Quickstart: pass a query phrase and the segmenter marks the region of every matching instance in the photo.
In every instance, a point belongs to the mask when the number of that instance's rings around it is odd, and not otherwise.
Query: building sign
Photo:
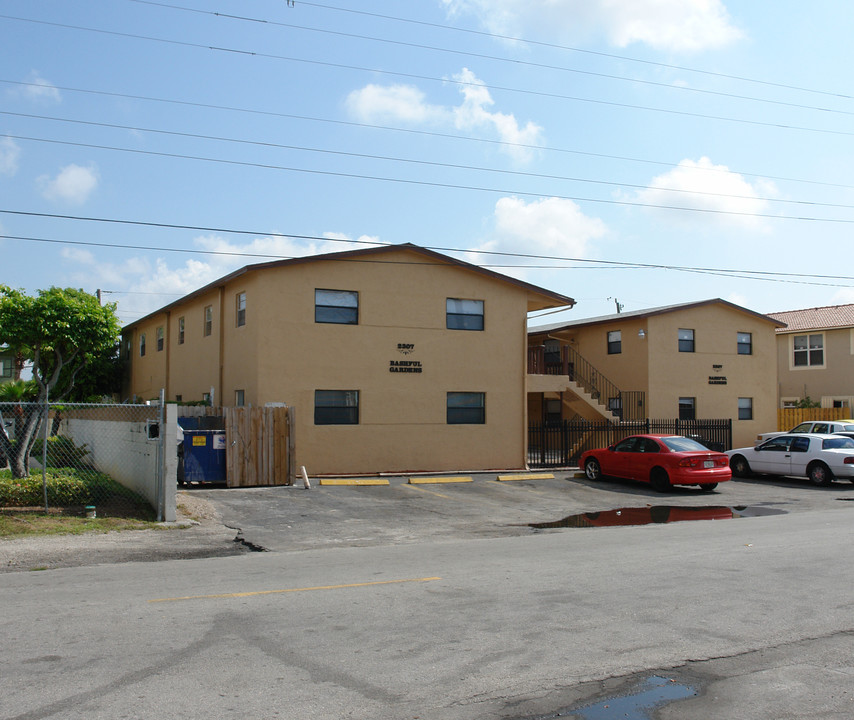
[[[397,348],[398,352],[402,354],[406,355],[410,354],[414,352],[414,344],[410,343],[398,343]]]
[[[709,376],[708,381],[710,385],[727,385],[727,380],[726,376]]]
[[[389,366],[389,371],[393,373],[422,373],[422,366],[421,361],[409,360],[391,360]],[[398,343],[397,348],[398,352],[403,355],[408,355],[413,354],[416,346],[412,343]]]

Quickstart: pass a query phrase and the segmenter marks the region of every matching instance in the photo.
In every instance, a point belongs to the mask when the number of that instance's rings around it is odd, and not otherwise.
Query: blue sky
[[[761,313],[854,302],[851,237],[854,226],[854,91],[850,91],[852,4],[840,1],[604,0],[384,0],[309,2],[281,0],[88,0],[4,0],[0,14],[3,60],[0,75],[0,282],[32,292],[53,285],[100,289],[127,323],[241,266],[270,259],[350,249],[372,242],[424,245],[575,297],[576,308],[547,322],[628,311],[719,296]]]

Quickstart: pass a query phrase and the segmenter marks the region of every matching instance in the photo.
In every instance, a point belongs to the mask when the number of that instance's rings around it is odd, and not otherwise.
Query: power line
[[[854,115],[854,111],[849,111],[724,92],[643,79],[586,70],[488,54],[379,37],[264,19],[181,6],[149,0],[130,0],[138,3],[209,16],[311,32],[367,41],[394,45],[507,63],[519,66],[558,71],[641,84],[685,92],[690,92],[728,98],[842,115]]]
[[[231,53],[262,58],[377,74],[387,75],[401,78],[457,85],[461,87],[484,87],[482,83],[444,77],[439,77],[325,61],[232,48],[215,46],[143,35],[6,15],[0,14],[0,19],[39,24],[73,30],[94,33],[218,52]],[[490,89],[539,97],[587,103],[632,110],[640,110],[698,119],[712,120],[795,131],[845,136],[854,136],[854,131],[837,130],[778,123],[670,109],[568,95],[558,93],[494,85],[489,85]]]
[[[337,150],[227,137],[101,122],[4,111],[0,111],[0,115],[42,120],[171,136],[280,149],[364,159],[377,160],[451,169],[493,173],[539,179],[556,180],[641,190],[650,189],[648,185],[594,179],[469,165]],[[679,188],[656,187],[655,190],[680,194],[821,207],[848,209],[854,209],[854,205],[757,196],[720,193]],[[54,140],[63,143],[72,141]]]
[[[212,110],[216,110],[346,126],[384,130],[428,137],[434,137],[545,152],[553,152],[673,168],[673,162],[614,155],[553,146],[545,146],[415,129],[365,123],[271,111],[180,100],[64,86],[53,86],[58,90],[109,97],[193,107]],[[713,167],[697,167],[696,171],[708,173],[736,173],[745,177],[757,178],[845,189],[854,189],[851,185],[736,170],[726,170]],[[0,83],[30,87],[42,87],[37,83],[11,80],[0,78]]]

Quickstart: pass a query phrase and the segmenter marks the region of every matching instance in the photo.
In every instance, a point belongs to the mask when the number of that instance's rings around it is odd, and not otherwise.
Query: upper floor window
[[[742,332],[737,332],[737,353],[741,355],[752,355],[752,333]]]
[[[823,334],[811,334],[809,335],[795,335],[793,338],[793,362],[795,367],[818,366],[824,365],[823,346]]]
[[[315,390],[315,404],[314,421],[316,425],[359,424],[359,390]]]
[[[140,337],[139,346],[139,351],[140,357],[145,356],[146,352],[146,337],[145,333],[141,333]]]
[[[680,328],[678,331],[678,352],[688,352],[692,353],[695,352],[695,344],[694,329],[684,329]]]
[[[235,391],[235,406],[240,407],[244,406],[245,394],[244,390],[240,389]]]
[[[446,321],[446,327],[449,329],[482,331],[484,328],[484,301],[478,300],[448,298],[446,305],[447,316]]]
[[[748,397],[738,397],[738,420],[753,420],[753,399]]]
[[[12,377],[12,367],[13,361],[9,358],[0,358],[0,377],[7,378]]]
[[[609,331],[607,334],[607,350],[608,354],[621,354],[621,330]]]
[[[204,327],[203,332],[204,336],[210,336],[212,333],[212,327],[213,315],[212,306],[209,305],[204,308]]]
[[[156,329],[156,344],[158,353],[164,349],[164,328],[161,326]]]
[[[246,325],[246,292],[241,292],[236,295],[236,324],[238,327]]]
[[[678,403],[679,420],[696,420],[696,398],[692,397],[680,397]]]
[[[315,322],[320,323],[347,324],[358,324],[359,316],[359,296],[357,292],[336,290],[315,289]]]
[[[485,392],[447,392],[447,424],[485,424]]]
[[[185,338],[185,319],[183,316],[178,319],[178,344],[184,344]]]

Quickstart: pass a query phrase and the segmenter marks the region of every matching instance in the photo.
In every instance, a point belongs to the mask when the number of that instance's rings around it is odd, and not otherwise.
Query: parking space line
[[[318,481],[321,486],[381,486],[389,485],[388,479],[374,478],[323,478]]]
[[[429,494],[446,499],[450,499],[450,496],[435,491],[429,490],[426,488],[415,485],[407,485],[405,484],[401,487],[409,487],[410,489]]]
[[[473,478],[465,476],[441,476],[439,477],[410,477],[408,481],[409,484],[430,484],[453,483],[473,482]]]
[[[550,473],[545,473],[543,474],[527,474],[505,475],[498,475],[497,480],[501,482],[510,481],[545,479],[554,479],[554,475]]]
[[[149,599],[148,603],[174,602],[192,600],[241,598],[266,595],[314,591],[358,588],[383,585],[434,581],[441,580],[441,577],[426,577],[422,578],[415,578],[379,581],[323,586],[244,592],[163,598]]]

